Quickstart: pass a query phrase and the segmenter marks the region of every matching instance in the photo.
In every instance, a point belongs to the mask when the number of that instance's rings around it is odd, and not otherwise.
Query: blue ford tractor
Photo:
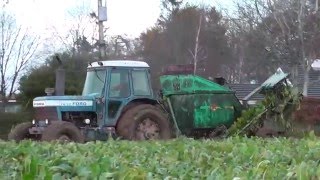
[[[139,61],[101,61],[89,64],[87,70],[87,74],[83,90],[82,96],[46,96],[34,98],[33,105],[35,112],[35,116],[32,121],[19,124],[9,133],[8,139],[18,141],[26,139],[45,141],[60,140],[65,141],[84,142],[92,140],[105,140],[109,135],[114,136],[115,134],[119,137],[131,140],[162,139],[167,139],[172,137],[172,126],[166,114],[161,108],[151,87],[150,73],[149,64]]]
[[[159,98],[153,91],[151,85],[150,68],[147,63],[139,61],[116,60],[118,61],[101,61],[88,64],[86,78],[81,96],[64,96],[57,93],[53,96],[49,95],[35,98],[33,102],[35,113],[34,119],[17,125],[8,135],[8,139],[18,141],[29,139],[43,141],[72,141],[80,143],[95,140],[106,140],[110,137],[131,140],[169,139],[180,134],[191,137],[214,137],[226,131],[241,115],[241,111],[245,108],[235,96],[235,92],[222,84],[213,82],[199,76],[194,75],[191,70],[181,69],[177,66],[170,67],[160,76],[161,94]],[[263,89],[264,91],[271,90],[275,87],[284,86],[288,75],[279,70],[265,81],[262,85],[247,96],[244,100]],[[56,85],[55,91],[59,90]]]

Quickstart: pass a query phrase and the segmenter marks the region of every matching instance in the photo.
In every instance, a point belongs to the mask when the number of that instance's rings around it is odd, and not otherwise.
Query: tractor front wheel
[[[30,122],[25,122],[20,124],[19,124],[12,129],[8,135],[8,140],[18,141],[17,142],[24,140],[29,139],[35,140],[36,138],[35,136],[30,134],[28,129],[32,127],[32,123]]]
[[[71,141],[79,143],[83,143],[84,141],[84,137],[81,133],[79,129],[73,124],[69,122],[61,121],[53,121],[44,131],[42,135],[42,141],[52,141],[67,142],[71,142]]]
[[[116,128],[117,132],[119,136],[125,139],[132,140],[161,140],[168,139],[172,138],[172,132],[169,121],[163,113],[159,109],[152,105],[146,104],[142,104],[131,108],[125,111],[120,118]]]

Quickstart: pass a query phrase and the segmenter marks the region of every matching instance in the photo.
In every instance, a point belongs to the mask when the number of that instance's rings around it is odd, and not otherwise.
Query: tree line
[[[134,59],[146,61],[150,64],[153,79],[154,87],[159,88],[158,78],[163,68],[170,64],[194,64],[194,73],[210,79],[218,76],[223,77],[230,83],[249,83],[253,81],[259,83],[280,67],[292,73],[293,81],[297,79],[297,69],[302,67],[305,82],[293,82],[303,84],[303,91],[307,92],[308,82],[308,73],[314,60],[319,59],[320,37],[320,13],[318,9],[318,0],[246,0],[235,2],[232,11],[205,5],[193,5],[184,0],[162,0],[162,11],[155,25],[144,32],[137,38],[133,39],[129,38],[124,35],[112,36],[106,36],[106,59]],[[78,17],[87,17],[88,21],[83,18],[70,30],[71,41],[63,43],[68,47],[64,52],[59,53],[67,73],[66,94],[80,94],[85,76],[87,63],[98,60],[98,42],[95,33],[88,35],[83,33],[89,26],[94,33],[97,25],[92,19],[93,15],[85,14],[75,16]],[[24,102],[32,102],[33,97],[43,95],[45,87],[54,87],[54,72],[57,67],[57,63],[55,59],[56,54],[48,57],[41,66],[31,67],[19,81],[19,92]],[[66,39],[61,36],[61,40]]]

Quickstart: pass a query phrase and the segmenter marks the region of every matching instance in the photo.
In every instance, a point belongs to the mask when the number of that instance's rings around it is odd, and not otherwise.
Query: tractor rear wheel
[[[73,124],[69,122],[61,121],[54,121],[45,129],[42,135],[42,141],[52,141],[69,142],[71,141],[79,143],[83,143],[84,141],[84,137],[81,133],[79,129]]]
[[[32,123],[30,122],[24,122],[19,124],[12,129],[8,135],[8,140],[11,140],[19,142],[20,141],[28,139],[36,139],[35,136],[30,134],[28,129],[32,127]]]
[[[117,125],[116,130],[118,135],[123,138],[129,140],[161,140],[168,139],[172,138],[172,131],[170,127],[170,123],[166,116],[161,111],[161,110],[152,105],[146,104],[142,104],[131,108],[125,111],[120,118]]]

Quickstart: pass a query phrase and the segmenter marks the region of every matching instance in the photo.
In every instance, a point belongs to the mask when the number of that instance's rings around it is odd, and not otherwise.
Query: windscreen
[[[88,71],[87,74],[86,78],[82,95],[84,96],[88,95],[97,94],[100,96],[102,95],[102,91],[103,91],[106,74],[106,70],[91,70],[93,71]]]

